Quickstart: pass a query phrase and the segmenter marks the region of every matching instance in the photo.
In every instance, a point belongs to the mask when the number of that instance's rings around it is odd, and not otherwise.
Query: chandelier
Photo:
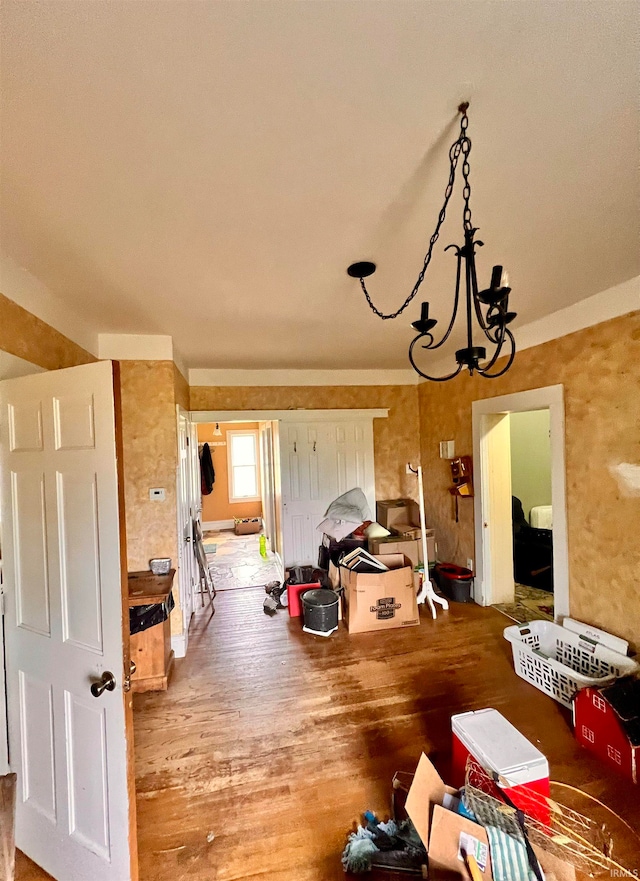
[[[438,321],[429,317],[429,302],[423,302],[420,319],[411,323],[418,334],[409,345],[409,360],[414,370],[423,378],[433,381],[444,381],[455,378],[465,367],[471,376],[475,372],[487,378],[495,378],[505,374],[512,364],[515,356],[515,339],[508,326],[517,314],[508,310],[509,292],[508,279],[501,266],[494,266],[489,287],[479,292],[475,261],[476,249],[483,246],[483,242],[475,238],[477,230],[472,223],[470,203],[471,194],[469,156],[472,143],[467,134],[469,103],[459,104],[458,110],[461,115],[460,134],[449,150],[450,171],[443,204],[417,280],[411,292],[399,309],[392,313],[384,313],[375,306],[366,287],[365,279],[375,272],[376,264],[366,261],[354,263],[347,270],[349,275],[359,280],[368,304],[374,313],[383,320],[394,319],[402,313],[417,295],[432,257],[453,191],[459,160],[462,155],[463,197],[463,245],[449,245],[444,251],[454,249],[457,262],[455,290],[452,314],[447,329],[437,342],[432,332]],[[456,351],[457,369],[444,376],[430,376],[415,363],[414,355],[417,346],[427,350],[437,350],[447,342],[455,325],[461,301],[461,283],[463,272],[466,322],[466,346]],[[486,345],[474,345],[474,332],[479,335],[473,320],[494,349],[488,359]],[[502,354],[508,356],[505,365],[491,372]]]

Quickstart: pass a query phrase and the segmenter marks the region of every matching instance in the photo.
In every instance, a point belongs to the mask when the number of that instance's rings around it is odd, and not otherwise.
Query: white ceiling
[[[396,308],[413,286],[442,198],[447,175],[447,149],[457,132],[455,107],[469,97],[474,222],[486,244],[478,256],[482,282],[497,261],[508,267],[521,326],[639,274],[638,77],[637,3],[612,0],[463,2],[254,2],[118,2],[5,2],[2,11],[2,246],[7,255],[105,332],[170,334],[191,368],[403,368],[419,303],[394,322],[381,322],[367,311],[358,283],[346,277],[346,266],[356,259],[372,259],[380,265],[370,289],[382,309]],[[442,247],[460,240],[460,204],[456,198],[421,293],[444,326],[453,288],[454,260]]]

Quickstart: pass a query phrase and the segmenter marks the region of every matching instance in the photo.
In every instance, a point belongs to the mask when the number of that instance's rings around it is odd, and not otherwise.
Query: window
[[[255,431],[248,430],[244,431],[227,431],[227,440],[229,491],[229,502],[254,501],[260,501],[258,461],[257,451],[258,447],[257,438],[259,434]]]

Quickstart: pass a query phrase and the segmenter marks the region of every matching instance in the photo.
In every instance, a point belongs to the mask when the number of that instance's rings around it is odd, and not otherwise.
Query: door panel
[[[56,802],[55,779],[53,697],[51,684],[21,671],[19,675],[19,708],[22,738],[22,798],[51,821],[56,822]]]
[[[14,553],[16,609],[17,625],[45,636],[50,636],[50,603],[47,558],[47,540],[45,507],[44,476],[42,472],[16,472],[11,473],[11,509],[14,526]]]
[[[71,473],[57,473],[58,505],[60,581],[63,616],[62,621],[63,640],[101,654],[103,646],[101,619],[101,586],[100,579],[97,511],[97,488],[95,474],[85,477]]]
[[[42,451],[43,447],[41,402],[37,400],[31,402],[10,404],[8,408],[9,442],[10,452]]]
[[[128,881],[133,877],[129,853],[135,849],[134,822],[130,803],[126,729],[131,700],[123,692],[125,654],[128,660],[128,632],[123,632],[123,586],[113,366],[109,361],[0,382],[0,432],[5,605],[5,625],[10,764],[19,777],[16,811],[16,845],[59,881]],[[116,687],[94,698],[89,687],[107,671],[113,673]]]
[[[283,423],[281,427],[282,448],[282,490],[284,521],[284,557],[286,565],[316,564],[321,536],[316,529],[330,503],[341,494],[355,487],[360,487],[366,495],[373,516],[375,504],[372,418],[360,420],[316,423]]]
[[[90,851],[103,858],[109,858],[109,826],[107,769],[105,765],[96,765],[95,755],[104,755],[106,751],[106,728],[105,709],[94,700],[93,704],[65,691],[65,722],[67,746],[67,761],[69,785],[68,796],[69,827],[71,836]]]

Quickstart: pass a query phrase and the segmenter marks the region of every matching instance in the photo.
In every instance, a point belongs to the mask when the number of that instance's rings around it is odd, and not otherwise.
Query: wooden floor
[[[350,636],[342,628],[331,640],[305,635],[284,611],[269,619],[262,611],[262,590],[220,593],[214,619],[201,612],[192,627],[188,658],[177,662],[169,692],[135,695],[140,881],[334,881],[345,878],[339,861],[347,832],[365,809],[387,812],[393,771],[414,770],[421,751],[429,753],[445,778],[448,774],[451,714],[488,706],[496,707],[549,757],[553,778],[580,786],[617,809],[634,828],[640,828],[639,791],[584,752],[572,738],[568,712],[514,674],[508,645],[501,636],[507,619],[495,610],[456,604],[434,622],[424,616],[419,627]],[[46,878],[22,859],[17,874],[18,881]],[[635,853],[640,868],[639,845],[629,833],[622,843],[629,861]]]

